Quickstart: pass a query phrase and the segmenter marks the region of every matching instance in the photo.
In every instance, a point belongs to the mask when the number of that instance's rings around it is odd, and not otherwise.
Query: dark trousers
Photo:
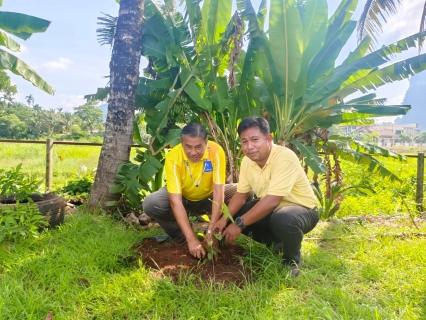
[[[145,214],[157,221],[164,230],[171,238],[176,239],[183,237],[183,234],[177,222],[171,209],[171,205],[169,200],[169,196],[166,186],[157,191],[148,195],[143,202],[143,209]],[[191,201],[182,197],[182,201],[185,209],[194,213],[199,214],[204,211],[211,212],[212,204],[212,194],[208,198],[198,201]],[[224,202],[228,203],[236,191],[237,185],[235,184],[227,184],[225,187]]]
[[[271,246],[277,243],[282,243],[283,259],[283,263],[289,264],[293,261],[299,263],[301,259],[301,245],[304,234],[308,233],[315,227],[319,220],[318,212],[314,209],[293,205],[295,206],[286,206],[272,212],[262,219],[244,229],[242,233],[251,237],[256,241]],[[260,200],[256,199],[247,203],[235,214],[234,218],[241,216],[250,210]]]

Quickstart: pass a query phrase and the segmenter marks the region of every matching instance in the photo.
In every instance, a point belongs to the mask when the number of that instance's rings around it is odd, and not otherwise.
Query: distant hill
[[[103,122],[107,121],[106,120],[108,109],[108,105],[106,102],[105,104],[99,105],[99,107],[102,111],[103,113]]]
[[[395,120],[395,123],[402,124],[414,123],[418,123],[420,131],[426,131],[426,71],[424,71],[411,77],[409,81],[410,85],[407,91],[404,99],[403,104],[407,104],[412,106],[411,110],[405,115]]]

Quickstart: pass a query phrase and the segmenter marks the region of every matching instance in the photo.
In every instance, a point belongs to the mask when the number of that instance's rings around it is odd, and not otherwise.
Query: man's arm
[[[274,196],[268,195],[263,198],[257,202],[255,206],[242,216],[243,221],[246,226],[250,225],[260,220],[265,217],[277,207],[281,201],[282,196]],[[223,236],[227,243],[233,244],[238,236],[243,230],[234,223],[227,227],[223,234]]]
[[[242,216],[245,225],[247,226],[252,224],[262,219],[272,212],[280,203],[283,197],[281,196],[277,196],[267,195],[261,199],[257,202],[255,206]]]
[[[199,259],[205,257],[206,253],[203,247],[200,242],[196,237],[190,225],[186,210],[185,209],[182,202],[182,194],[170,194],[169,192],[169,197],[172,211],[177,222],[187,241],[189,251],[191,255]]]
[[[188,242],[191,238],[195,238],[195,236],[190,225],[186,210],[185,209],[182,202],[182,195],[180,194],[173,194],[169,193],[169,198],[171,206],[172,211],[178,224]]]

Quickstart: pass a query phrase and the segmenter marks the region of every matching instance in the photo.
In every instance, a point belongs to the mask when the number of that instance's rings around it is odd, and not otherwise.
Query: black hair
[[[260,129],[261,133],[265,135],[266,136],[270,133],[270,129],[268,121],[264,117],[258,116],[253,116],[243,119],[241,122],[238,126],[238,133],[240,137],[242,132],[250,128],[256,127]]]
[[[180,134],[180,138],[182,139],[186,136],[193,137],[200,137],[204,140],[207,140],[207,132],[205,128],[199,123],[190,123],[183,127]]]

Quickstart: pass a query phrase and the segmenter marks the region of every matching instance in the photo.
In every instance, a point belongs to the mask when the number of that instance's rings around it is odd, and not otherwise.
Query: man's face
[[[207,144],[207,140],[203,140],[203,138],[199,137],[193,137],[185,136],[181,141],[182,146],[185,153],[187,157],[191,162],[195,163],[201,160],[204,154]]]
[[[247,129],[242,132],[240,137],[242,146],[242,150],[245,156],[246,156],[256,163],[261,167],[265,165],[269,156],[272,144],[272,136],[273,135],[269,134],[265,136],[258,127],[252,127]]]

